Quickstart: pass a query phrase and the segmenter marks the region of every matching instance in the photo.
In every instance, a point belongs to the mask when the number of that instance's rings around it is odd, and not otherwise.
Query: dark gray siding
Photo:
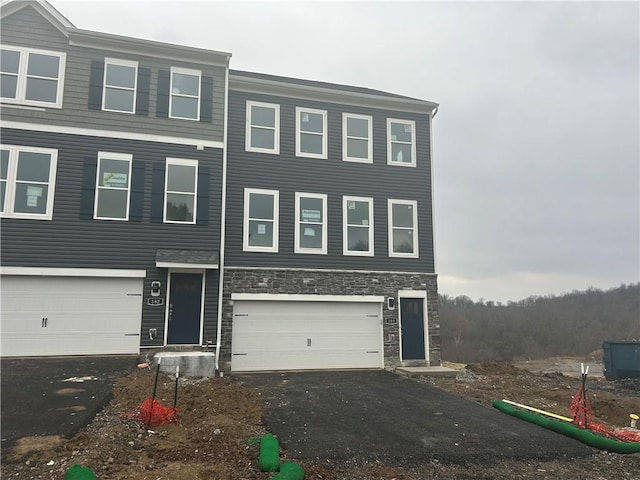
[[[378,110],[245,93],[231,90],[229,97],[228,173],[227,178],[226,265],[348,269],[420,272],[434,272],[430,156],[429,116],[396,111]],[[279,253],[242,252],[244,187],[280,190]],[[294,254],[294,226],[295,192],[328,194],[328,255]],[[374,197],[374,257],[343,256],[342,221],[342,195]],[[280,104],[280,155],[259,154],[245,151],[245,123],[246,99]],[[419,258],[400,258],[388,256],[387,202],[388,198],[418,201]],[[328,110],[328,159],[299,158],[295,156],[295,110],[297,106]],[[373,115],[373,165],[342,161],[342,112]],[[416,121],[417,155],[417,168],[387,165],[386,122],[388,117]]]
[[[172,61],[144,56],[69,46],[67,38],[31,7],[27,7],[3,19],[0,31],[2,44],[67,52],[63,109],[48,108],[44,111],[23,109],[4,104],[2,114],[3,120],[90,128],[158,135],[174,136],[223,142],[223,128],[225,68]],[[92,62],[103,62],[105,57],[138,61],[138,69],[150,69],[150,75],[148,115],[138,115],[89,109],[89,82]],[[211,122],[162,118],[157,117],[158,76],[160,71],[169,71],[172,66],[202,70],[202,78],[210,77],[213,84],[212,115]]]
[[[198,150],[194,147],[125,140],[10,130],[2,129],[2,144],[58,149],[58,158],[53,217],[51,221],[3,218],[0,233],[3,266],[78,268],[146,269],[142,335],[142,345],[162,344],[164,329],[164,309],[160,307],[146,307],[146,299],[151,281],[159,278],[166,289],[166,269],[157,269],[155,265],[156,249],[163,248],[219,251],[220,224],[222,156],[221,149]],[[133,161],[144,168],[144,187],[140,221],[120,221],[94,220],[85,216],[86,200],[82,194],[86,165],[96,161],[98,150],[133,154]],[[153,172],[164,171],[166,157],[172,157],[198,160],[200,169],[209,173],[207,202],[199,205],[198,210],[205,209],[209,212],[207,220],[193,225],[169,224],[151,221]],[[218,270],[208,271],[205,317],[207,336],[215,335]],[[148,328],[157,328],[159,337],[155,342],[149,342]],[[199,202],[205,201],[199,195]]]

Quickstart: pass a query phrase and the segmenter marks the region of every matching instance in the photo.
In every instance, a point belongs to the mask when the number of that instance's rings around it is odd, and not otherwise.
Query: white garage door
[[[275,301],[235,301],[232,336],[232,371],[359,368],[381,368],[383,364],[381,309],[380,303]]]
[[[106,278],[30,276],[3,276],[1,287],[1,355],[8,356],[129,354],[139,352],[143,282],[142,278]]]

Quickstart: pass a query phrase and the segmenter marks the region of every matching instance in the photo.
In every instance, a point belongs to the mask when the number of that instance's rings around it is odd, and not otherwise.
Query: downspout
[[[225,84],[223,118],[223,130],[224,140],[222,166],[221,212],[220,217],[221,227],[220,231],[219,272],[219,288],[218,299],[217,322],[216,350],[215,355],[215,367],[217,372],[219,372],[219,361],[221,346],[221,331],[223,315],[222,309],[223,305],[224,279],[225,244],[226,222],[226,192],[227,170],[228,132],[228,109],[229,69],[230,57],[227,57],[225,72]]]
[[[430,188],[431,200],[430,204],[431,208],[431,218],[432,226],[431,231],[433,236],[432,240],[434,273],[437,275],[436,235],[436,224],[434,214],[434,185],[433,152],[433,120],[438,111],[438,107],[436,107],[430,112],[429,127],[429,146],[430,176],[431,183]],[[427,352],[429,364],[431,366],[431,351]],[[425,307],[427,310],[427,319],[428,317],[428,302]],[[442,366],[442,358],[440,358],[440,366]],[[439,299],[437,299],[433,300],[437,303]],[[428,348],[432,348],[430,344]]]

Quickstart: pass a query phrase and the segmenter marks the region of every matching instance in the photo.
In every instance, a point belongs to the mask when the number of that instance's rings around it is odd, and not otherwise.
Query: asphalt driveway
[[[95,415],[111,400],[114,381],[119,376],[134,369],[138,361],[138,356],[117,356],[99,357],[84,357],[42,358],[26,358],[4,359],[0,360],[1,378],[1,427],[2,449],[12,446],[19,438],[31,436],[60,435],[66,437],[72,436],[92,420]]]
[[[435,460],[445,463],[466,464],[491,464],[504,460],[558,460],[588,456],[596,451],[577,441],[421,383],[384,371],[343,371],[339,372],[266,373],[237,375],[237,381],[260,389],[265,405],[264,421],[268,430],[278,437],[283,448],[297,458],[339,462],[380,461],[397,466],[412,466]]]

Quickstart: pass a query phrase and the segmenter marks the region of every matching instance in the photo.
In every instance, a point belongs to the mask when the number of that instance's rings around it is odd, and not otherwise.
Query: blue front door
[[[200,327],[202,288],[203,275],[199,273],[171,273],[170,286],[168,320],[168,327],[167,344],[198,344],[200,341]]]
[[[425,360],[425,341],[424,318],[424,298],[400,298],[400,309],[402,333],[402,360]]]

